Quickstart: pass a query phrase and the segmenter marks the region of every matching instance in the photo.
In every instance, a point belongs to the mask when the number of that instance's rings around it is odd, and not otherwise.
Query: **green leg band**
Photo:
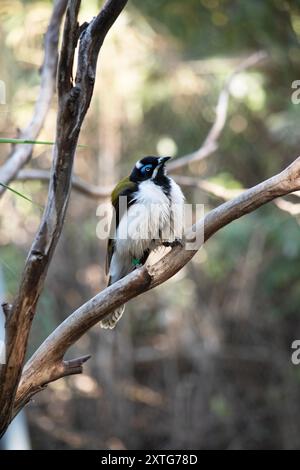
[[[134,258],[132,260],[132,265],[134,266],[138,266],[140,263],[140,259]]]

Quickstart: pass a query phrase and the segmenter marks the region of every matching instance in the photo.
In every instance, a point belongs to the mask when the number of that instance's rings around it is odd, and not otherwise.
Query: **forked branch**
[[[6,363],[1,370],[0,381],[1,385],[0,394],[0,436],[4,432],[10,422],[14,400],[24,362],[28,339],[32,321],[36,311],[36,306],[42,290],[49,265],[62,230],[70,194],[73,163],[76,147],[82,123],[90,103],[93,92],[97,61],[100,48],[107,33],[127,3],[127,0],[107,0],[99,14],[84,29],[83,33],[77,21],[81,0],[69,0],[67,8],[62,45],[58,69],[58,91],[59,97],[55,144],[53,151],[53,161],[47,202],[41,223],[28,255],[18,292],[6,322]],[[76,77],[74,83],[72,74],[75,50],[79,41],[79,53]],[[64,363],[60,366],[66,371],[74,370]]]
[[[253,211],[276,198],[300,189],[300,156],[290,166],[280,173],[250,189],[246,190],[236,197],[214,209],[187,231],[186,236],[187,242],[198,239],[190,251],[178,246],[173,249],[154,265],[140,268],[101,292],[81,306],[66,319],[42,344],[25,366],[15,402],[14,414],[18,412],[42,386],[63,376],[69,375],[70,371],[65,369],[63,358],[67,350],[87,331],[117,307],[131,299],[161,284],[174,275],[187,264],[206,241],[216,232],[233,221]]]
[[[58,87],[59,101],[56,137],[47,203],[39,229],[28,255],[18,294],[12,306],[5,306],[6,322],[7,362],[1,371],[0,410],[0,434],[4,432],[11,420],[33,395],[44,388],[48,383],[62,377],[82,371],[82,365],[90,356],[82,357],[68,361],[64,360],[65,353],[84,333],[118,306],[166,281],[186,265],[200,248],[210,237],[224,226],[270,201],[300,189],[300,157],[279,174],[261,183],[214,209],[187,231],[186,238],[190,250],[177,246],[156,263],[140,268],[101,292],[72,313],[42,344],[22,370],[31,324],[44,283],[47,271],[63,227],[72,183],[73,162],[80,129],[90,103],[93,92],[98,54],[106,34],[126,4],[126,0],[108,0],[98,15],[90,23],[80,27],[77,20],[81,0],[69,0],[66,16],[62,47],[58,70]],[[170,167],[174,170],[208,155],[214,151],[226,120],[230,82],[227,82],[219,99],[216,120],[203,145],[198,151],[175,162]],[[247,60],[235,73],[261,60],[265,54],[258,54]],[[74,55],[79,40],[78,66],[74,80],[73,76]]]

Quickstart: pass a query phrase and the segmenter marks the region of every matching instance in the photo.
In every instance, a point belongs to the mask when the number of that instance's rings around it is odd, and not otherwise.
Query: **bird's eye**
[[[141,173],[145,175],[146,174],[150,172],[152,168],[152,165],[150,164],[148,165],[146,165],[141,168]]]

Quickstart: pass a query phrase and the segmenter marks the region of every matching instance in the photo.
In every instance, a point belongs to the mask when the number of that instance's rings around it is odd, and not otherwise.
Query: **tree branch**
[[[230,94],[230,87],[234,78],[243,71],[261,62],[267,58],[267,53],[263,51],[253,54],[243,61],[238,66],[227,79],[219,96],[216,108],[216,118],[204,142],[200,148],[190,154],[179,158],[169,163],[168,167],[170,171],[177,170],[189,164],[206,158],[214,152],[218,147],[218,141],[223,130],[227,119],[229,98]]]
[[[201,160],[212,154],[218,147],[218,141],[223,130],[227,119],[230,87],[235,76],[247,69],[261,62],[267,58],[267,54],[262,51],[253,54],[239,64],[235,70],[230,75],[226,81],[222,89],[218,99],[218,103],[216,109],[216,118],[204,142],[199,149],[191,154],[181,157],[173,161],[168,164],[168,169],[170,173],[179,169],[193,162]],[[108,197],[114,187],[99,187],[74,176],[72,182],[74,189],[87,196],[92,198],[99,199]],[[22,171],[17,175],[16,179],[21,181],[32,180],[48,181],[50,177],[50,173],[44,170],[28,169]],[[180,179],[180,184],[189,186],[188,177],[180,177],[176,175],[173,179]],[[82,71],[78,75],[77,80],[81,81]]]
[[[226,190],[226,198],[224,195],[225,188],[205,180],[189,176],[176,175],[172,175],[175,180],[182,186],[189,186],[197,187],[226,200],[231,198],[237,195],[237,190]],[[88,182],[77,176],[73,175],[72,178],[72,188],[83,195],[96,200],[106,198],[110,196],[115,185],[107,186],[99,186]],[[16,181],[39,181],[48,183],[50,179],[50,172],[46,170],[34,169],[24,169],[19,172],[16,178]]]
[[[202,241],[191,250],[187,250],[179,246],[175,247],[159,261],[151,266],[145,266],[136,270],[124,278],[107,288],[84,304],[67,318],[42,344],[25,366],[15,402],[14,416],[32,396],[48,383],[68,374],[63,365],[63,358],[67,350],[89,329],[109,314],[114,309],[131,299],[155,287],[164,282],[175,274],[189,262],[205,241],[226,225],[276,198],[300,189],[300,156],[291,165],[280,173],[250,189],[246,190],[236,197],[214,209],[187,231],[186,236],[187,241],[195,239],[195,233],[199,234]]]
[[[84,195],[93,199],[101,199],[109,197],[114,187],[113,185],[104,187],[102,186],[98,186],[88,182],[77,176],[73,175],[72,178],[72,186],[75,190]],[[50,172],[46,170],[32,169],[24,169],[19,172],[16,178],[17,181],[36,181],[49,182],[50,176]]]
[[[172,175],[173,179],[182,186],[192,187],[196,187],[202,190],[225,200],[229,200],[242,192],[244,189],[227,189],[217,184],[205,180],[190,176],[177,175]],[[88,182],[77,176],[73,175],[72,178],[72,185],[73,189],[85,196],[96,200],[108,198],[110,195],[115,185],[107,186],[99,186]],[[32,169],[24,169],[19,172],[16,178],[16,181],[39,181],[48,183],[50,179],[50,172],[46,170]]]
[[[19,137],[25,140],[35,140],[38,136],[42,128],[49,109],[55,88],[58,54],[58,44],[60,27],[67,4],[67,0],[55,0],[51,17],[45,37],[44,44],[45,53],[44,60],[41,70],[41,83],[39,95],[36,102],[35,107],[31,121],[27,127],[22,131]],[[0,182],[6,185],[15,178],[21,168],[30,160],[34,146],[30,144],[20,144],[15,146],[5,163],[0,168]],[[0,197],[7,188],[0,185]]]
[[[224,226],[276,198],[300,189],[300,157],[284,171],[252,188],[214,209],[187,231],[186,238],[189,242],[197,240],[196,234],[200,235],[200,241],[190,250],[177,246],[155,264],[138,269],[89,300],[67,318],[42,344],[25,366],[20,380],[31,324],[49,265],[62,230],[71,188],[73,162],[80,129],[92,97],[99,51],[107,33],[127,2],[126,0],[107,0],[100,13],[91,22],[80,27],[77,22],[80,0],[69,0],[64,30],[62,50],[59,63],[58,78],[59,103],[55,146],[53,150],[53,160],[47,204],[39,229],[28,256],[18,294],[12,306],[4,306],[7,315],[6,324],[7,364],[1,369],[0,412],[0,435],[4,432],[11,420],[33,395],[44,388],[48,383],[59,378],[82,371],[82,365],[90,356],[86,356],[68,361],[64,360],[65,353],[86,331],[120,305],[166,281],[188,263],[205,241]],[[264,52],[247,58],[228,79],[219,97],[215,121],[203,145],[193,154],[180,158],[168,166],[173,171],[191,162],[205,158],[217,148],[217,142],[224,127],[227,115],[230,83],[236,74],[264,58]],[[75,50],[79,38],[79,54],[75,81],[72,76]],[[85,182],[73,180],[82,192],[91,193]],[[24,163],[15,168],[13,178]],[[102,197],[97,187],[97,197]]]
[[[227,188],[221,185],[208,181],[204,179],[199,179],[194,177],[177,175],[176,174],[175,179],[180,185],[187,186],[198,188],[209,194],[214,196],[222,200],[227,201],[243,193],[247,188],[231,189]],[[273,201],[276,206],[283,211],[288,213],[293,216],[296,216],[300,214],[300,204],[290,202],[281,197],[278,197]],[[298,192],[293,192],[292,195],[298,195]]]
[[[59,100],[55,143],[53,151],[53,160],[47,204],[37,233],[27,258],[18,293],[6,324],[6,343],[7,361],[1,371],[0,381],[1,385],[0,394],[0,435],[4,433],[10,420],[14,398],[20,378],[27,346],[28,338],[37,303],[43,287],[48,268],[62,230],[70,194],[73,163],[78,138],[83,120],[89,106],[95,82],[90,77],[95,77],[98,53],[110,26],[115,22],[128,0],[108,0],[100,12],[85,29],[80,41],[77,73],[74,87],[72,75],[74,56],[80,30],[77,20],[81,0],[69,0],[67,10],[63,36],[62,52],[59,59],[58,74],[59,80],[58,84]]]

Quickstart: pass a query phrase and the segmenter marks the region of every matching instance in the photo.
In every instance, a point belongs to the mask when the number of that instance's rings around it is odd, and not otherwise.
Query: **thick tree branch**
[[[53,151],[53,160],[47,204],[37,233],[27,258],[18,293],[6,324],[6,336],[7,362],[2,369],[0,379],[1,386],[0,393],[0,436],[4,432],[10,420],[14,398],[20,378],[27,346],[28,336],[38,300],[41,293],[48,268],[62,230],[70,194],[73,162],[78,138],[83,120],[89,106],[95,82],[90,77],[95,77],[98,53],[105,37],[110,27],[115,21],[126,4],[126,0],[108,0],[100,12],[85,29],[80,41],[77,74],[74,87],[72,74],[74,55],[80,31],[77,18],[81,0],[69,0],[64,28],[62,51],[59,62],[58,73],[59,80],[58,84],[59,100],[55,143]]]
[[[67,0],[55,0],[52,14],[45,37],[44,44],[45,53],[44,60],[41,70],[41,83],[39,95],[36,102],[35,107],[31,121],[27,127],[22,131],[19,137],[25,140],[35,140],[38,136],[42,128],[49,109],[55,88],[58,54],[58,44],[60,27],[67,4]],[[0,182],[6,185],[15,178],[21,168],[30,160],[33,149],[33,145],[27,144],[20,144],[15,146],[5,163],[0,168]],[[6,190],[4,186],[0,186],[0,196]]]
[[[15,402],[14,415],[36,393],[46,384],[70,373],[64,369],[63,358],[66,352],[88,329],[101,320],[117,307],[131,299],[164,282],[175,274],[189,262],[204,242],[208,240],[212,235],[231,222],[251,212],[276,198],[300,189],[300,156],[290,166],[277,175],[243,192],[238,196],[214,209],[187,231],[186,235],[187,241],[195,239],[195,234],[200,235],[200,240],[191,251],[178,246],[174,247],[171,251],[155,264],[151,266],[145,266],[135,271],[106,289],[84,304],[72,314],[49,336],[35,353],[25,366]]]
[[[69,0],[64,30],[63,42],[58,71],[58,83],[59,105],[57,123],[56,141],[53,152],[53,162],[50,180],[48,200],[41,224],[28,256],[18,294],[12,306],[4,306],[6,318],[7,364],[1,369],[0,412],[0,434],[4,432],[9,422],[34,394],[41,390],[50,382],[64,376],[81,372],[83,364],[89,356],[82,357],[68,361],[64,360],[65,353],[86,331],[120,305],[166,281],[188,263],[205,241],[224,226],[275,198],[300,189],[300,162],[299,158],[283,172],[248,190],[213,210],[186,232],[187,241],[195,241],[193,248],[188,251],[179,246],[174,248],[156,264],[138,269],[88,301],[68,317],[44,342],[25,366],[20,380],[31,324],[49,265],[62,230],[72,183],[72,167],[79,133],[92,97],[99,51],[108,31],[126,4],[127,0],[107,0],[100,13],[91,22],[80,27],[77,22],[80,0]],[[217,148],[217,142],[224,127],[228,110],[229,88],[234,75],[265,58],[264,52],[252,56],[239,66],[227,81],[219,97],[215,121],[203,145],[197,151],[170,164],[169,169],[175,170],[209,155]],[[82,181],[73,180],[73,184],[84,193],[103,198],[109,193],[107,187],[99,193],[99,188],[91,187]],[[79,39],[78,65],[75,80],[72,75],[75,50]],[[13,178],[26,161],[21,159],[21,164],[13,167],[15,172],[8,182]],[[200,235],[198,243],[195,234]]]

